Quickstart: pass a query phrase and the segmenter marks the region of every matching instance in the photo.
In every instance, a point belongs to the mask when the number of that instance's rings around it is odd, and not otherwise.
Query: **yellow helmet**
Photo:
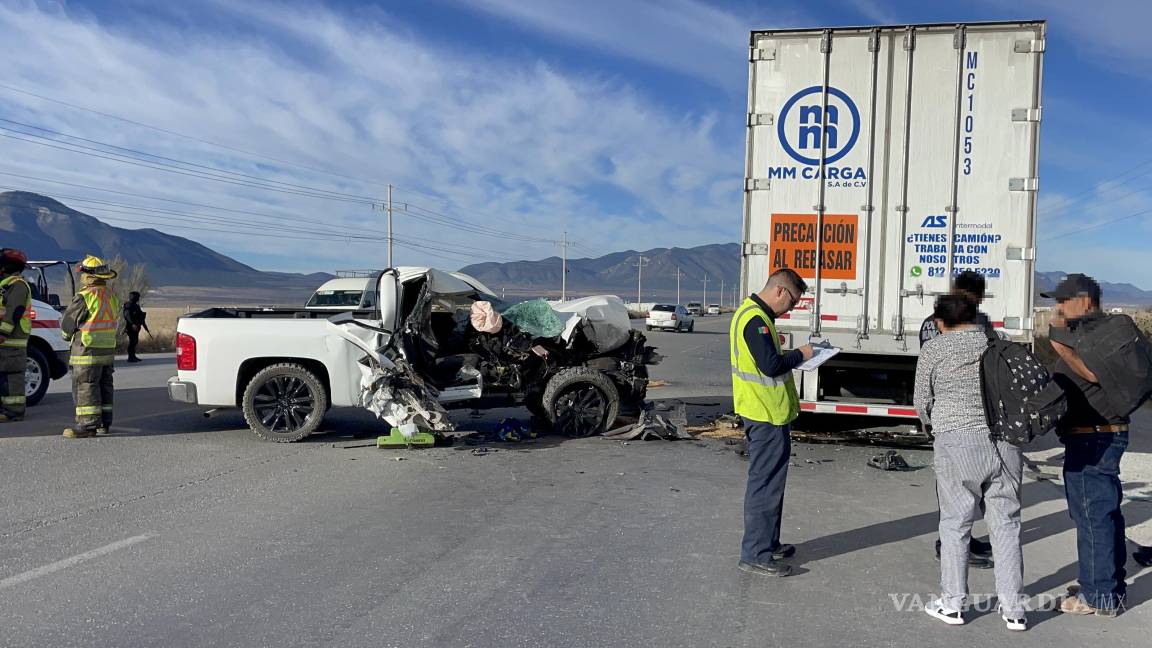
[[[115,278],[117,274],[114,270],[110,269],[106,263],[101,259],[93,255],[89,255],[80,263],[79,272],[84,275],[89,275],[94,278],[107,280]]]

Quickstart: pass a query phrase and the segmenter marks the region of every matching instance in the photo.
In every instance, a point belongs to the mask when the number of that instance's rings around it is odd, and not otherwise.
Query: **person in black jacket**
[[[1068,400],[1068,411],[1057,431],[1065,447],[1064,478],[1069,512],[1077,528],[1077,547],[1079,562],[1078,586],[1069,589],[1069,596],[1062,603],[1061,610],[1068,614],[1114,617],[1123,610],[1126,597],[1126,568],[1125,524],[1121,504],[1123,493],[1118,470],[1129,441],[1130,417],[1114,410],[1100,379],[1086,364],[1077,349],[1077,331],[1089,336],[1093,323],[1106,317],[1101,309],[1101,289],[1096,281],[1084,274],[1070,274],[1053,290],[1041,295],[1057,302],[1048,337],[1059,358],[1052,377],[1064,390]]]
[[[146,323],[146,313],[141,308],[139,303],[141,296],[139,292],[133,291],[129,293],[129,300],[123,305],[122,315],[128,340],[128,362],[135,363],[141,361],[136,354],[141,328],[151,334]]]

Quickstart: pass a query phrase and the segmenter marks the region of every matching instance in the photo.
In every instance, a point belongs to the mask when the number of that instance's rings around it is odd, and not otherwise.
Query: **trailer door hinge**
[[[1042,109],[1040,108],[1017,108],[1011,110],[1012,122],[1041,122]]]
[[[743,246],[743,256],[760,255],[768,255],[770,251],[769,248],[769,244],[765,243],[745,243]]]
[[[1045,50],[1045,39],[1035,39],[1031,40],[1019,40],[1014,42],[1014,52],[1019,53],[1043,53]]]
[[[965,27],[959,26],[954,33],[953,44],[953,48],[957,50],[963,50],[966,45],[966,36]]]
[[[750,61],[754,62],[761,61],[772,61],[776,59],[776,49],[772,47],[767,47],[763,48],[759,47],[752,47],[750,50]]]
[[[1038,178],[1033,177],[1029,178],[1009,178],[1009,191],[1038,191]]]
[[[774,124],[774,114],[770,113],[749,113],[747,122],[748,126],[769,126]]]
[[[820,53],[830,53],[832,49],[832,34],[831,30],[824,30],[820,43]]]
[[[771,188],[771,183],[769,179],[763,178],[747,178],[745,182],[745,191],[768,190]]]
[[[1036,252],[1035,248],[1014,247],[1008,247],[1006,250],[1006,259],[1012,261],[1032,261],[1036,259]]]

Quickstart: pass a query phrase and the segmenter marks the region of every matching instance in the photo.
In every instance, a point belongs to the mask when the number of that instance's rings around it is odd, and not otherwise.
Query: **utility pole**
[[[562,284],[561,301],[566,301],[566,287],[567,265],[567,249],[576,243],[568,241],[566,231],[564,231],[562,241],[558,242],[562,249]]]
[[[724,306],[723,302],[725,295],[725,281],[722,276],[721,283],[720,300],[720,304],[721,311]]]
[[[704,287],[704,292],[702,304],[702,312],[706,312],[707,304],[707,289],[708,277],[706,272],[703,279]]]
[[[637,310],[641,310],[641,301],[642,269],[646,264],[648,260],[647,257],[639,256],[638,261],[635,265],[638,269],[638,278],[637,301]]]
[[[387,198],[387,263],[389,268],[394,268],[393,261],[393,185],[389,183]]]
[[[676,269],[676,303],[678,306],[681,302],[680,300],[681,298],[680,287],[681,271],[678,266]]]

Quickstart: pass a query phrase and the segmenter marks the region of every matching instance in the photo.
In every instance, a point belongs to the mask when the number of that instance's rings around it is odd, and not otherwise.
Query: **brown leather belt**
[[[1117,433],[1129,431],[1129,425],[1125,424],[1079,427],[1065,428],[1062,433],[1069,434],[1083,434],[1106,433]]]

